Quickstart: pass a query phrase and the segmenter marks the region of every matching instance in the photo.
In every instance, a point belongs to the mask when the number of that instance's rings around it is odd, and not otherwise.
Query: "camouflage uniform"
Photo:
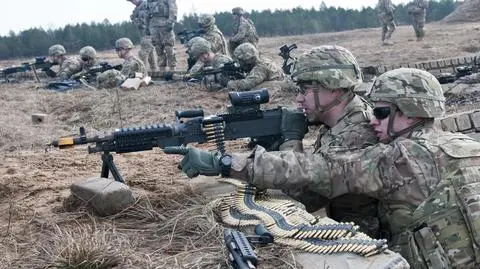
[[[82,70],[80,73],[86,74],[91,68],[98,67],[99,65],[98,57],[97,56],[96,51],[93,47],[89,46],[84,46],[86,47],[81,48],[79,54],[82,61]]]
[[[148,14],[147,19],[147,26],[152,37],[152,41],[157,53],[160,68],[168,66],[173,70],[176,65],[176,58],[174,49],[175,37],[173,30],[175,22],[177,21],[177,9],[176,0],[147,0],[147,10]]]
[[[382,42],[384,42],[384,44],[388,44],[389,41],[392,35],[396,28],[396,26],[394,20],[394,6],[391,1],[392,0],[379,0],[378,2],[377,9],[380,21],[382,25]]]
[[[147,1],[143,0],[139,5],[135,7],[130,17],[132,21],[138,28],[141,34],[140,50],[138,53],[139,58],[141,59],[144,64],[149,64],[149,68],[153,71],[157,70],[158,66],[157,56],[155,48],[153,45],[149,30],[147,28],[146,22],[148,14],[147,9]]]
[[[321,106],[317,103],[316,110],[320,113],[335,106],[344,98],[349,101],[342,111],[336,123],[330,126],[322,125],[313,149],[313,153],[318,154],[334,149],[345,148],[350,149],[363,148],[377,143],[377,139],[369,123],[372,113],[372,109],[368,103],[360,97],[354,94],[352,90],[355,86],[362,82],[359,65],[355,58],[349,51],[342,47],[325,45],[325,46],[316,47],[298,57],[293,70],[292,79],[297,83],[319,83],[330,90],[343,89],[344,94],[329,104]],[[363,195],[349,194],[330,200],[320,196],[316,193],[303,189],[295,190],[289,189],[283,191],[303,203],[306,207],[307,211],[312,212],[326,206],[328,216],[337,221],[344,222],[354,222],[360,226],[360,230],[373,237],[379,238],[378,200]],[[318,99],[318,90],[314,88],[314,94],[313,98]],[[282,144],[281,149],[285,150]]]
[[[49,48],[49,57],[58,56],[62,56],[62,60],[59,61],[60,68],[55,77],[59,80],[67,80],[71,78],[71,76],[81,71],[82,69],[82,64],[81,60],[77,57],[66,57],[66,49],[62,45],[56,44]]]
[[[247,42],[252,44],[256,47],[259,39],[256,30],[255,26],[252,20],[244,17],[245,13],[242,8],[236,8],[232,9],[232,14],[236,15],[237,18],[234,24],[233,35],[229,41],[229,50],[231,55],[233,55],[236,48],[240,45]]]
[[[205,39],[211,43],[211,48],[212,52],[221,54],[228,55],[227,42],[222,32],[218,28],[215,23],[215,18],[211,15],[201,15],[198,20],[200,26],[204,32],[201,37]]]
[[[100,88],[113,88],[118,86],[122,84],[125,80],[129,78],[133,78],[137,77],[137,73],[141,73],[141,77],[145,77],[147,74],[145,67],[142,61],[138,58],[133,55],[130,55],[123,59],[125,60],[120,71],[114,69],[108,70],[97,76],[97,86]],[[127,38],[119,38],[115,43],[116,49],[126,49],[130,50],[133,48],[133,44],[131,40]]]
[[[387,232],[391,247],[401,253],[414,269],[439,268],[480,268],[480,259],[478,246],[480,242],[480,144],[466,135],[444,132],[433,128],[433,119],[442,116],[445,110],[445,100],[441,86],[434,76],[423,70],[402,68],[386,72],[378,77],[373,86],[371,96],[372,100],[392,103],[390,115],[394,115],[399,110],[407,117],[417,117],[420,121],[400,131],[393,131],[392,127],[387,128],[393,140],[387,144],[381,143],[362,149],[352,150],[344,149],[331,149],[320,154],[299,153],[293,151],[267,152],[262,147],[258,147],[250,154],[233,154],[231,177],[246,179],[260,188],[283,188],[303,186],[320,195],[332,198],[348,193],[365,194],[379,199],[382,210],[382,224]],[[388,126],[393,126],[394,117],[390,116]]]
[[[411,6],[408,7],[408,12],[412,17],[412,25],[414,29],[416,37],[417,37],[417,41],[419,41],[423,40],[424,34],[425,36],[424,27],[426,14],[426,10],[428,7],[428,1],[426,0],[414,0]]]
[[[228,89],[239,91],[247,91],[256,87],[266,81],[282,81],[286,79],[286,77],[281,68],[275,64],[272,60],[265,58],[260,58],[258,50],[250,43],[244,43],[236,48],[234,54],[234,58],[239,62],[240,66],[248,73],[245,79],[229,81],[227,85]]]

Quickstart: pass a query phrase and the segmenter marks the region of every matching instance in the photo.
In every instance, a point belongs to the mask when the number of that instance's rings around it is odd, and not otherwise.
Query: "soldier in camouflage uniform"
[[[134,78],[139,76],[142,78],[146,76],[147,74],[145,67],[142,61],[133,54],[132,50],[134,46],[131,40],[127,38],[119,38],[115,43],[115,48],[118,56],[125,60],[120,71],[114,69],[105,71],[97,77],[97,84],[99,88],[111,88],[116,87],[123,83],[126,79],[130,78]]]
[[[59,71],[56,73],[51,69],[46,72],[50,75],[48,76],[54,77],[59,80],[68,80],[73,75],[81,71],[82,69],[82,64],[81,60],[77,57],[67,57],[65,48],[61,44],[57,44],[53,45],[49,48],[49,54],[50,60],[54,63],[58,64],[60,67]]]
[[[408,12],[412,17],[412,25],[414,29],[417,40],[418,41],[422,41],[424,37],[425,33],[424,28],[426,14],[426,10],[428,7],[428,1],[426,0],[414,0],[412,4],[408,7]]]
[[[234,23],[233,35],[230,39],[228,44],[230,53],[232,55],[234,54],[234,50],[240,45],[247,42],[252,44],[256,47],[259,39],[253,21],[245,17],[247,15],[241,7],[237,7],[232,9],[232,13],[234,17],[235,22]]]
[[[223,54],[213,52],[211,43],[205,39],[199,37],[191,46],[190,51],[193,58],[198,59],[194,66],[190,69],[189,73],[191,74],[198,73],[206,69],[214,69],[221,68],[224,64],[228,62],[232,62],[231,58]],[[226,86],[228,78],[222,76],[222,74],[218,74],[214,75],[204,76],[202,83],[209,91],[213,91],[218,90]]]
[[[146,22],[148,14],[147,13],[147,0],[126,0],[132,3],[136,6],[132,13],[130,17],[132,21],[138,28],[141,34],[140,50],[138,53],[139,57],[145,65],[149,64],[149,69],[152,71],[156,71],[158,67],[157,55],[154,45],[153,47],[152,39],[150,35],[150,31],[147,29]]]
[[[392,249],[399,251],[414,269],[461,268],[480,268],[479,244],[480,238],[480,143],[463,134],[442,131],[434,128],[434,119],[445,115],[445,100],[441,85],[433,75],[423,70],[407,68],[401,68],[381,74],[374,82],[370,96],[375,105],[371,122],[380,143],[363,149],[353,150],[340,149],[316,154],[301,153],[292,151],[267,152],[261,147],[256,147],[251,154],[232,154],[230,172],[224,164],[221,170],[218,155],[190,147],[180,166],[191,177],[201,174],[212,175],[222,173],[231,177],[245,180],[260,188],[283,188],[303,186],[321,195],[332,198],[348,193],[365,194],[380,200],[382,224]],[[281,132],[295,140],[301,139],[304,126],[300,125],[285,129]]]
[[[243,43],[234,50],[234,58],[240,65],[240,67],[248,73],[245,79],[235,80],[228,81],[227,87],[228,89],[238,91],[247,91],[259,86],[262,83],[268,81],[284,81],[286,77],[281,68],[275,64],[272,60],[265,58],[259,56],[259,53],[255,46],[250,43]]]
[[[377,9],[379,17],[379,19],[382,25],[382,38],[381,38],[383,45],[389,45],[393,44],[393,43],[390,39],[392,35],[396,28],[396,27],[394,19],[394,6],[391,1],[392,0],[379,0],[377,5]]]
[[[211,15],[204,14],[199,16],[198,23],[201,29],[205,32],[200,36],[210,42],[211,46],[212,53],[218,53],[228,55],[227,42],[222,32],[218,28],[215,23],[215,17]]]
[[[146,20],[148,28],[152,37],[152,41],[158,56],[159,67],[164,70],[167,66],[172,72],[175,68],[176,64],[176,58],[174,49],[175,37],[173,30],[175,22],[177,21],[177,9],[176,0],[147,0],[147,11],[148,15]]]

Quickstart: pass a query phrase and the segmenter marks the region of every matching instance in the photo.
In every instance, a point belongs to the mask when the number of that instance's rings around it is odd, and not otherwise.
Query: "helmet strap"
[[[336,98],[329,103],[323,106],[320,105],[319,98],[319,90],[320,92],[319,86],[323,86],[322,84],[317,82],[318,81],[312,81],[314,97],[316,109],[316,111],[322,113],[328,111],[334,107],[335,106],[339,104],[343,101],[347,99],[350,99],[354,97],[354,94],[350,89],[346,91],[341,95]]]
[[[393,105],[389,106],[391,107],[391,111],[387,128],[387,132],[390,137],[390,141],[403,135],[409,133],[408,137],[410,137],[412,132],[419,127],[423,126],[425,123],[425,119],[422,119],[412,125],[397,132],[393,131],[393,127],[395,116],[395,115],[398,110],[397,106]]]

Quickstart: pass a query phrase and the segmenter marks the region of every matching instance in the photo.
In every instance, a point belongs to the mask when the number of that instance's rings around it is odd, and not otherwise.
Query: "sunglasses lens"
[[[390,107],[377,107],[373,109],[373,113],[375,117],[379,120],[382,120],[386,118],[390,115],[391,111]]]

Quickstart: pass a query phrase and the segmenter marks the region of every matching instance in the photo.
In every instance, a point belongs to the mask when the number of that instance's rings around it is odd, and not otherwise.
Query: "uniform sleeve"
[[[202,61],[199,60],[198,59],[189,71],[190,74],[193,74],[198,73],[202,71],[205,65]]]
[[[67,80],[71,78],[73,74],[74,74],[81,71],[82,70],[82,66],[81,65],[78,61],[70,59],[68,59],[61,65],[60,69],[57,74],[58,79],[63,80]]]
[[[290,151],[268,152],[262,147],[257,147],[250,156],[243,161],[240,156],[233,155],[232,169],[236,171],[234,175],[244,175],[249,182],[260,188],[285,189],[293,189],[304,188],[329,198],[333,198],[347,193],[362,194],[377,198],[381,198],[394,192],[406,184],[419,184],[412,189],[420,188],[424,194],[429,191],[423,189],[434,183],[428,179],[440,178],[436,172],[434,162],[428,151],[417,144],[384,144],[380,143],[374,146],[354,151],[332,151],[314,154]]]
[[[177,7],[176,0],[170,0],[169,3],[169,20],[173,21],[171,22],[176,22],[177,20],[177,14],[178,10]]]
[[[242,91],[246,91],[250,90],[263,82],[267,79],[268,75],[268,71],[264,68],[260,66],[256,65],[250,72],[246,77],[245,79],[236,80],[232,80],[228,82],[227,87],[228,88],[232,90]]]
[[[245,39],[247,35],[249,26],[247,22],[245,21],[240,21],[237,33],[233,36],[231,37],[230,41],[236,43],[237,43]]]

